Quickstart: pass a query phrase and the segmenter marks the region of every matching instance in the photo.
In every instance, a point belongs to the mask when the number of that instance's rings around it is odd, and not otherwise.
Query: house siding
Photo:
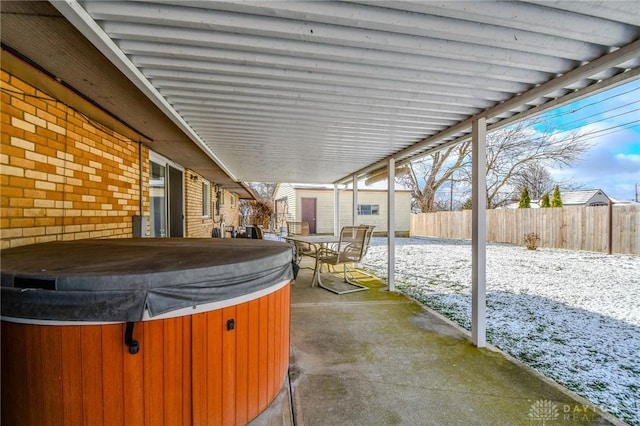
[[[301,214],[296,207],[301,204],[301,198],[316,198],[316,234],[334,234],[334,189],[302,188],[296,188],[289,184],[281,184],[275,193],[274,199],[279,199],[286,196],[294,200],[292,204],[289,204],[290,220],[301,221]],[[376,204],[380,206],[379,215],[358,215],[358,224],[374,225],[376,235],[387,235],[387,220],[388,202],[387,191],[362,190],[358,190],[358,204]],[[410,224],[410,193],[406,191],[396,191],[395,207],[396,223],[395,229],[396,235],[404,236],[409,234]],[[352,225],[353,199],[352,190],[340,190],[340,226]],[[292,216],[292,211],[297,213]]]
[[[334,214],[334,195],[333,190],[301,189],[296,189],[296,205],[301,206],[301,202],[302,198],[307,198],[316,199],[316,234],[334,234],[334,228],[333,220]],[[296,219],[297,220],[302,220],[302,213],[300,212]]]
[[[278,215],[276,218],[276,228],[278,229],[285,226],[287,221],[299,221],[301,220],[297,213],[298,212],[296,198],[296,192],[292,185],[287,183],[281,183],[276,187],[273,198],[275,202],[277,202],[280,210],[283,210],[282,202],[278,202],[280,200],[284,200],[286,204],[286,211],[281,214],[278,211]]]
[[[375,204],[379,205],[379,215],[358,215],[357,222],[358,225],[363,224],[375,226],[374,233],[379,234],[386,234],[388,230],[388,197],[386,191],[358,190],[358,204]],[[410,227],[410,193],[405,191],[396,191],[395,196],[395,231],[397,235],[408,235]],[[340,221],[341,225],[351,225],[353,221],[352,217],[353,207],[353,193],[350,189],[349,191],[342,191],[340,195]]]

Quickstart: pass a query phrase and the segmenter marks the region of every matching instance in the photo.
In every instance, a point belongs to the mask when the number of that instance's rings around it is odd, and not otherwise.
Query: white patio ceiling
[[[638,76],[640,63],[640,1],[422,2],[387,1],[337,2],[223,2],[175,0],[150,2],[84,1],[51,2],[55,7],[236,181],[329,183],[348,179],[353,174],[383,167],[392,155],[398,162],[469,135],[473,118],[486,117],[490,126],[521,113],[536,111],[558,103],[557,97],[578,96]]]

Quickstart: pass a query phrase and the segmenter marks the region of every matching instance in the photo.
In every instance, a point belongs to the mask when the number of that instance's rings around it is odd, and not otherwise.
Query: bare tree
[[[511,200],[514,190],[519,191],[515,181],[519,178],[529,165],[536,164],[540,166],[545,165],[570,165],[579,159],[593,144],[581,140],[582,135],[574,131],[567,135],[557,136],[549,128],[537,133],[530,129],[537,122],[529,120],[520,122],[515,125],[492,132],[488,135],[487,146],[487,207],[492,208],[500,206]]]
[[[545,194],[548,194],[554,187],[555,183],[546,167],[545,167],[539,162],[527,164],[515,175],[513,185],[518,188],[527,188],[531,199],[538,200]]]
[[[545,166],[558,165],[571,165],[589,149],[592,145],[581,140],[582,135],[577,132],[557,136],[549,129],[534,131],[532,126],[541,124],[533,120],[527,120],[492,132],[487,135],[487,208],[494,208],[519,198],[523,179],[534,178],[536,173],[543,183]],[[455,173],[456,180],[466,180],[468,186],[471,186],[470,159],[471,142],[467,141],[448,148],[411,163],[411,170],[406,179],[412,189],[415,206],[420,212],[436,211],[436,191]]]
[[[247,184],[257,197],[263,199],[269,199],[272,197],[276,184],[267,182],[249,182]]]
[[[451,180],[454,173],[458,170],[463,169],[469,165],[470,157],[469,158],[470,140],[430,155],[420,160],[412,162],[410,166],[410,172],[402,176],[402,182],[412,189],[412,205],[413,209],[421,212],[437,211],[436,197],[436,193],[439,188],[449,180]]]

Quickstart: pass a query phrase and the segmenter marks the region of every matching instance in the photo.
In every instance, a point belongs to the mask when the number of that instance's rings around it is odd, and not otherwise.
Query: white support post
[[[352,215],[352,225],[357,227],[358,223],[358,209],[357,211],[358,203],[358,179],[357,175],[354,175],[352,184],[353,188],[353,197],[352,204],[353,208]]]
[[[334,183],[334,235],[337,236],[340,234],[340,195],[338,185]]]
[[[395,159],[391,157],[388,161],[388,216],[387,220],[388,226],[388,291],[395,291]]]
[[[472,303],[471,322],[472,342],[476,347],[486,347],[486,122],[485,118],[480,118],[472,123]]]

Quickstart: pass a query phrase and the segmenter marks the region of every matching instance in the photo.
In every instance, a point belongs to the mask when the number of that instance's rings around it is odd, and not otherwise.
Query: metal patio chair
[[[369,226],[344,226],[341,231],[339,243],[335,249],[324,247],[318,250],[316,256],[316,264],[312,286],[316,283],[321,287],[337,294],[344,294],[369,289],[356,281],[352,271],[348,266],[359,263],[366,252],[368,243],[370,240],[373,228]],[[354,287],[343,290],[339,290],[329,287],[322,282],[321,273],[323,265],[327,265],[328,269],[342,264],[343,272],[344,282]]]
[[[311,257],[315,259],[316,255],[316,246],[312,244],[301,242],[294,242],[295,253],[294,254],[295,259],[295,263],[299,265],[301,261],[303,256]],[[307,222],[287,222],[287,235],[308,235],[309,226]]]

